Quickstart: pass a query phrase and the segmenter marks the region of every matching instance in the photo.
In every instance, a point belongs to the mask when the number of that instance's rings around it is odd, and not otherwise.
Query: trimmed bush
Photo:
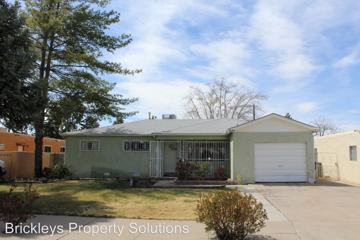
[[[215,174],[215,178],[218,179],[222,179],[222,180],[226,178],[226,169],[224,167],[220,167],[216,169]]]
[[[0,219],[4,222],[12,223],[16,226],[27,221],[29,219],[33,217],[32,211],[34,202],[39,196],[36,190],[32,188],[32,184],[28,184],[24,186],[24,194],[19,193],[15,193],[16,185],[12,185],[7,193],[0,194]]]
[[[197,221],[204,223],[206,226],[206,231],[214,230],[219,240],[233,240],[238,239],[243,240],[250,234],[257,232],[265,226],[265,221],[267,218],[266,212],[263,208],[262,203],[258,203],[254,197],[250,194],[243,194],[236,190],[221,192],[210,194],[201,195],[197,205],[196,212],[198,217]]]
[[[45,168],[43,171],[43,175],[48,178],[55,179],[63,179],[71,177],[72,174],[66,166],[62,164],[56,164],[52,169],[48,168]]]
[[[196,179],[201,180],[205,179],[205,178],[208,174],[209,168],[209,164],[205,163],[193,163],[193,175],[194,175]]]
[[[191,178],[192,178],[194,169],[194,164],[193,164],[190,162],[182,161],[178,161],[176,165],[176,173],[178,180],[187,180]]]

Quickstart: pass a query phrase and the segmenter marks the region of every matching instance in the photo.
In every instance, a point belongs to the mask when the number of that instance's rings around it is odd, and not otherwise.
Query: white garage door
[[[304,143],[268,143],[264,144],[255,144],[255,182],[307,182],[306,159],[306,147]]]

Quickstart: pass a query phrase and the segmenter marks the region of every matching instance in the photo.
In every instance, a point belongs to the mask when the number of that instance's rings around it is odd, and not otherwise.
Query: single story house
[[[314,182],[313,133],[315,128],[307,124],[273,113],[249,122],[228,119],[189,120],[181,119],[150,119],[97,128],[65,133],[63,135],[66,140],[66,149],[65,162],[75,176],[82,177],[105,177],[128,176],[161,177],[174,175],[177,161],[186,161],[209,164],[209,175],[214,176],[218,170],[225,172],[226,177],[246,183],[263,182]]]
[[[360,184],[360,162],[359,155],[357,150],[360,145],[360,130],[355,130],[353,131],[338,133],[320,137],[315,137],[314,143],[315,147],[315,159],[322,164],[322,174],[324,177],[328,177],[339,180]]]

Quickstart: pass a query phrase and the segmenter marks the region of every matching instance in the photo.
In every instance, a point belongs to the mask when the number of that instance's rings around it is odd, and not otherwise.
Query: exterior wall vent
[[[162,119],[176,119],[176,115],[174,114],[163,114],[162,117]]]

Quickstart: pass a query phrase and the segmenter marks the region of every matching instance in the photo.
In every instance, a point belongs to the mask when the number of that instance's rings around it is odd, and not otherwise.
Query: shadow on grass
[[[74,192],[85,191],[96,191],[109,189],[114,190],[128,188],[129,185],[127,181],[109,180],[72,180],[70,181],[61,181],[49,183],[42,184],[36,185],[42,187],[43,186],[45,187],[47,191],[51,191],[55,192],[64,191]]]
[[[34,210],[33,212],[36,216],[23,225],[29,225],[31,222],[35,225],[39,224],[54,228],[57,226],[62,226],[64,231],[69,230],[69,224],[75,223],[79,225],[93,225],[99,223],[105,224],[110,221],[110,218],[106,218],[113,214],[112,209],[100,202],[89,200],[86,201],[77,199],[67,195],[59,195],[40,196],[34,204]],[[21,238],[31,238],[31,239],[43,236],[48,236],[50,237],[51,233],[45,234],[38,232],[31,234],[25,234],[21,233],[15,234],[4,234],[5,224],[0,221],[0,238],[12,237]],[[99,217],[97,218],[86,218],[88,217]],[[57,237],[67,232],[63,232]],[[58,239],[55,236],[54,239]]]
[[[205,192],[215,192],[223,190],[209,189],[197,189],[175,188],[163,189],[165,188],[129,188],[127,183],[125,182],[114,180],[94,180],[90,181],[86,180],[85,181],[79,180],[81,181],[67,181],[51,183],[41,184],[34,185],[39,190],[40,194],[42,191],[50,193],[62,193],[72,195],[81,192],[91,195],[91,194],[95,194],[104,198],[108,200],[111,200],[115,198],[123,199],[132,198],[138,196],[142,198],[147,198],[150,200],[171,200],[177,197],[194,197],[194,195],[199,195]]]
[[[171,188],[167,189],[161,188],[129,188],[122,182],[116,180],[108,181],[86,181],[62,181],[49,183],[37,184],[33,185],[37,190],[41,196],[36,206],[41,206],[41,212],[44,212],[48,214],[68,214],[69,208],[71,212],[77,212],[73,215],[79,215],[78,212],[84,212],[91,206],[97,206],[98,212],[101,212],[101,207],[98,202],[117,202],[122,199],[128,199],[132,201],[137,199],[141,200],[158,201],[170,201],[180,197],[190,200],[196,199],[203,193],[211,193],[226,190],[214,189],[201,189]],[[78,196],[81,200],[85,199],[89,201],[83,202],[77,200],[76,205],[73,204],[76,199]],[[7,186],[0,186],[0,191],[7,191]],[[104,210],[102,216],[107,214]],[[77,209],[73,208],[78,205]]]
[[[108,217],[113,216],[113,210],[109,206],[105,206],[103,202],[91,200],[80,200],[69,195],[59,194],[59,195],[56,194],[52,195],[40,195],[39,200],[38,198],[34,204],[34,214],[58,215],[77,216],[102,217]]]

